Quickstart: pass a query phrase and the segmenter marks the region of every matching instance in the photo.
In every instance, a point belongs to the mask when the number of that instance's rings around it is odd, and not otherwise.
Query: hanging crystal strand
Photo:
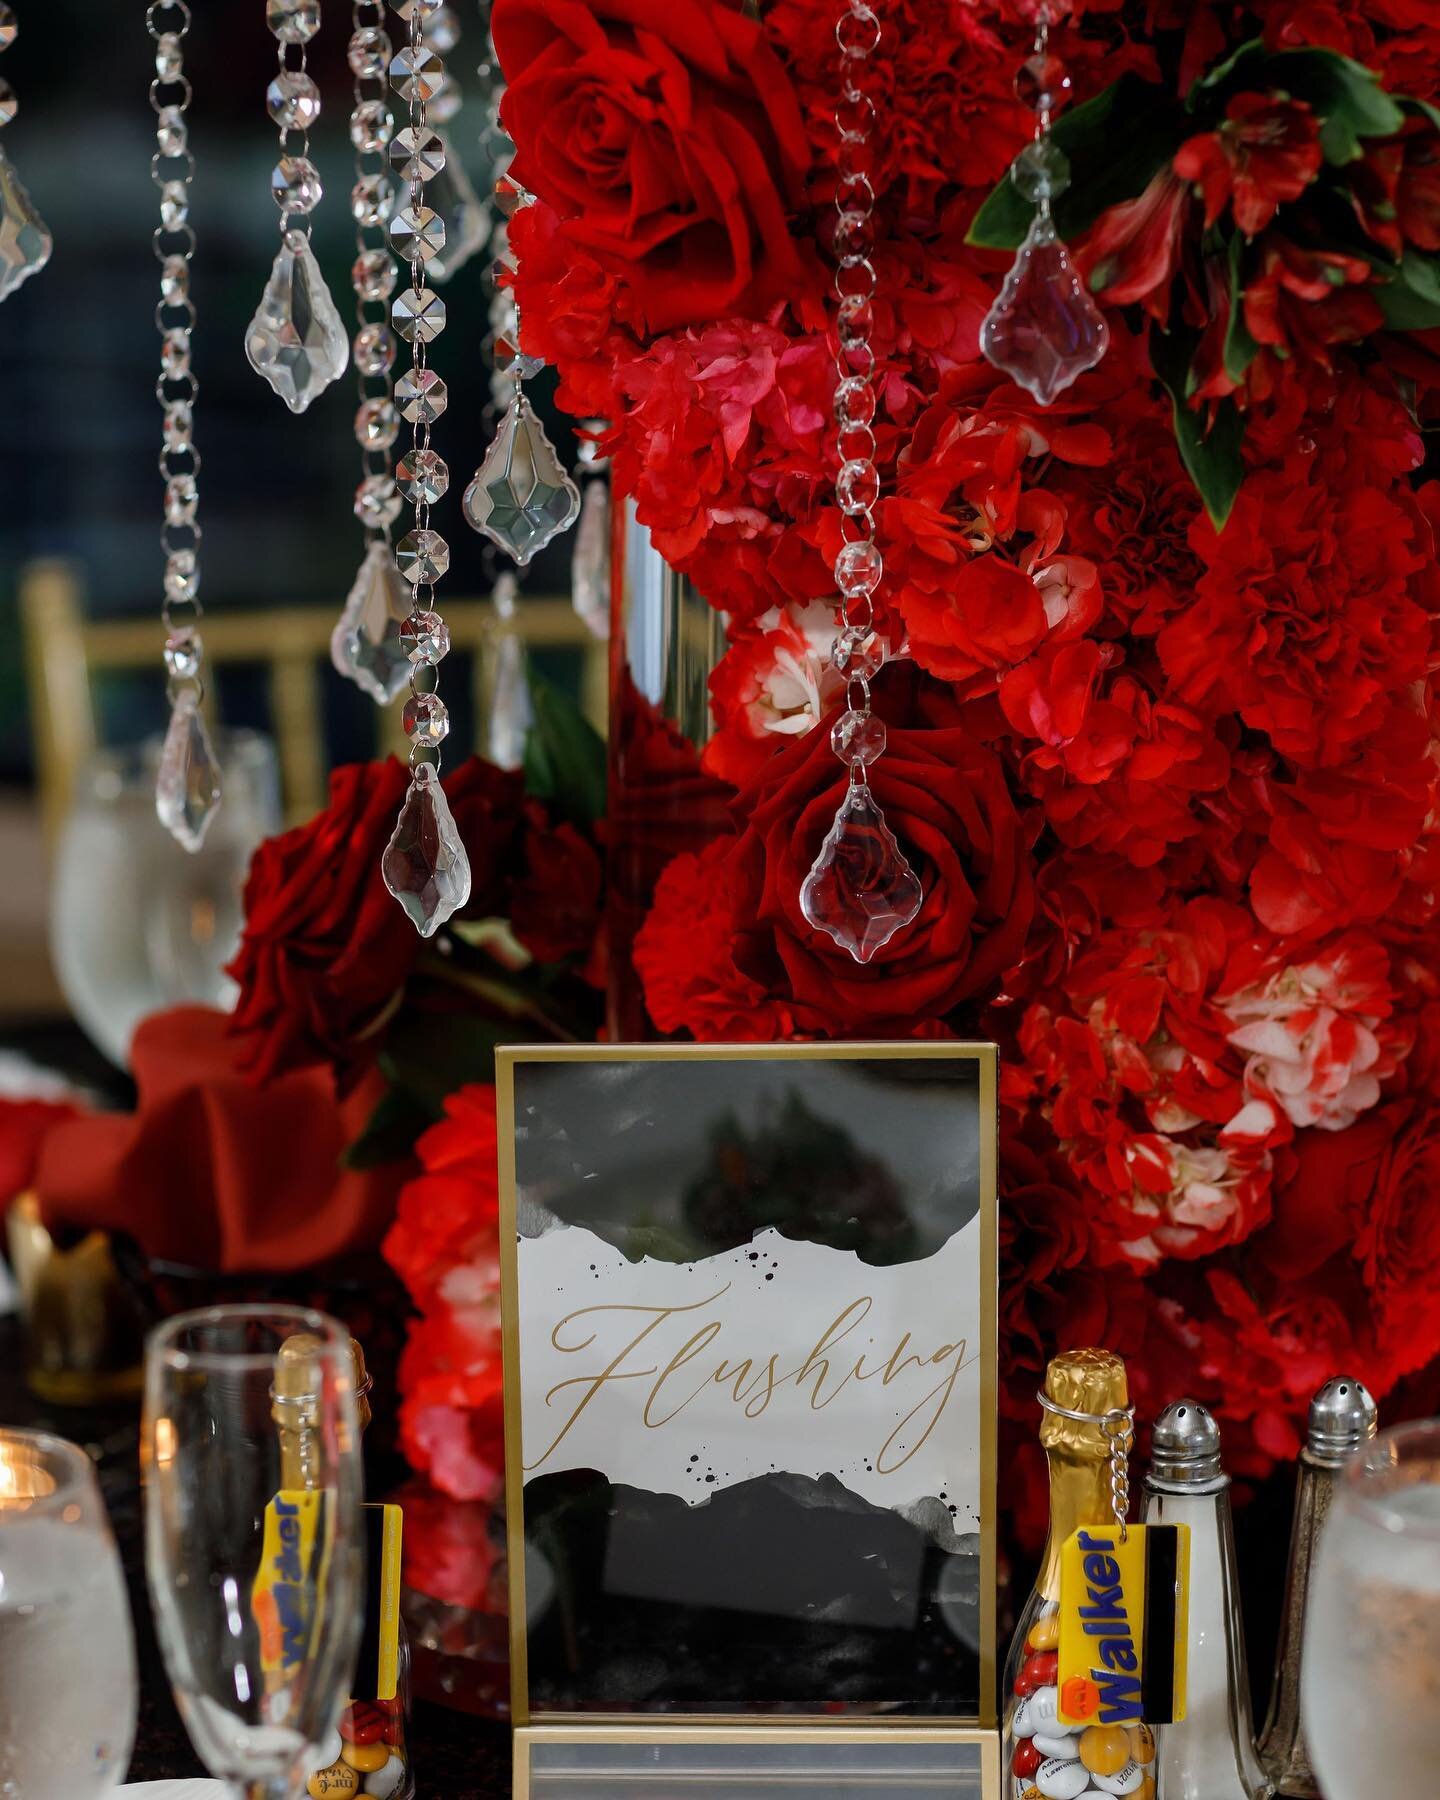
[[[508,377],[512,391],[493,441],[465,492],[462,511],[469,526],[489,539],[522,568],[555,537],[573,525],[580,508],[580,492],[563,467],[524,390],[522,382],[540,371],[544,364],[521,351],[519,309],[510,290],[510,323],[494,339],[494,366],[497,377]],[[496,182],[496,204],[506,220],[534,199],[508,174]],[[504,287],[514,270],[507,253],[495,265],[497,286]]]
[[[1033,140],[1013,161],[1009,175],[1022,196],[1036,204],[1035,216],[1000,293],[981,325],[980,344],[983,354],[1045,405],[1103,358],[1110,342],[1107,321],[1075,270],[1052,218],[1052,203],[1070,186],[1069,160],[1051,135],[1052,115],[1070,98],[1071,80],[1062,63],[1049,50],[1049,12],[1043,0],[1037,15],[1033,52],[1016,76],[1016,96],[1037,110]]]
[[[833,565],[842,619],[831,660],[847,681],[847,707],[832,727],[831,747],[850,772],[847,792],[799,895],[805,918],[863,964],[919,913],[924,893],[869,787],[867,769],[885,750],[885,726],[871,711],[870,682],[885,664],[886,644],[874,625],[874,596],[883,572],[883,559],[874,538],[874,508],[880,495],[873,424],[876,412],[875,357],[870,340],[876,279],[872,263],[874,191],[869,174],[869,147],[876,106],[864,83],[881,34],[879,19],[865,0],[845,0],[836,28],[842,71],[836,126],[840,137],[835,233],[839,352],[835,398],[839,459],[836,493],[845,541]]]
[[[53,239],[4,151],[0,146],[0,302],[47,263],[53,247]],[[18,21],[11,6],[0,0],[0,53],[10,48],[18,34]],[[0,129],[10,124],[17,115],[18,101],[8,82],[0,75]]]
[[[197,239],[189,222],[189,197],[196,163],[188,145],[187,111],[193,93],[182,60],[192,16],[185,0],[158,0],[147,9],[146,26],[155,44],[155,74],[149,93],[158,124],[151,171],[160,195],[160,222],[151,239],[160,268],[160,296],[155,315],[161,341],[161,368],[155,391],[163,419],[159,468],[165,484],[161,542],[165,557],[161,614],[166,633],[164,657],[171,714],[161,754],[156,793],[158,819],[187,851],[198,851],[220,800],[221,778],[200,707],[203,698],[198,511],[199,454],[193,439],[194,407],[199,387],[191,366],[191,340],[197,312],[190,294],[190,268]]]
[[[362,475],[353,506],[366,536],[366,552],[330,641],[335,669],[382,705],[391,703],[408,684],[410,664],[401,640],[401,627],[410,610],[409,593],[391,550],[391,528],[403,505],[391,471],[390,451],[399,433],[400,418],[392,389],[390,360],[364,352],[386,331],[385,320],[397,277],[380,217],[393,206],[393,187],[387,174],[386,155],[394,131],[388,100],[388,71],[393,47],[384,27],[383,0],[354,0],[348,58],[354,82],[349,134],[355,151],[356,191],[368,196],[356,217],[356,258],[350,271],[356,300],[356,365],[359,402],[354,428],[361,454]]]
[[[401,573],[412,587],[410,610],[401,638],[412,667],[403,723],[411,742],[411,784],[382,861],[383,878],[423,937],[429,937],[469,898],[471,879],[469,861],[438,778],[439,748],[449,731],[449,715],[437,692],[437,668],[449,649],[449,631],[434,606],[434,584],[450,566],[448,544],[429,524],[429,507],[443,497],[449,484],[448,466],[430,446],[431,424],[445,407],[444,390],[428,368],[428,346],[445,327],[446,305],[426,282],[426,266],[445,246],[445,227],[425,198],[425,185],[443,154],[428,120],[428,105],[443,88],[446,77],[442,60],[423,40],[423,22],[437,10],[434,0],[391,0],[395,10],[409,25],[409,40],[389,65],[391,84],[409,107],[409,124],[394,137],[392,160],[409,187],[405,205],[393,217],[389,234],[397,254],[410,264],[411,283],[392,302],[392,324],[412,348],[412,366],[395,391],[412,426],[411,446],[396,467],[396,480],[415,510],[413,528],[399,541],[396,554]]]
[[[514,628],[519,594],[518,579],[512,570],[504,570],[494,584],[492,602],[498,626],[486,724],[486,754],[498,767],[515,770],[523,767],[526,744],[534,718],[527,671],[527,658],[524,640]]]
[[[348,359],[347,332],[310,247],[311,214],[323,195],[319,174],[309,155],[309,131],[320,113],[320,92],[306,70],[306,46],[320,28],[320,0],[266,0],[266,22],[278,41],[279,70],[266,92],[267,111],[279,130],[279,156],[271,177],[272,193],[280,210],[281,244],[256,313],[246,333],[246,352],[249,362],[294,413],[302,413],[321,392],[343,373]],[[292,133],[299,138],[293,149],[289,142]]]
[[[490,215],[477,194],[454,147],[453,135],[440,128],[435,131],[444,161],[427,186],[427,200],[445,224],[446,238],[444,249],[429,263],[429,280],[441,284],[484,248],[490,236]],[[421,22],[425,44],[442,58],[451,58],[459,43],[462,29],[454,7],[441,3]],[[432,128],[442,127],[454,119],[464,103],[464,92],[449,62],[445,83],[429,104],[428,115]]]

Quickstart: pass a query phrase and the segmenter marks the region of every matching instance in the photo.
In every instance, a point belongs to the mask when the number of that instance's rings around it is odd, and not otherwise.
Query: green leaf
[[[1052,137],[1071,162],[1072,186],[1054,202],[1057,230],[1069,241],[1083,232],[1109,207],[1139,195],[1180,142],[1172,105],[1163,91],[1130,74],[1054,122]],[[1017,249],[1029,229],[1036,209],[1007,174],[981,205],[967,235],[967,242],[979,248]]]
[[[379,1066],[393,1086],[403,1090],[413,1106],[427,1111],[431,1121],[442,1114],[444,1101],[463,1086],[494,1083],[494,1051],[500,1043],[534,1040],[534,1028],[456,1011],[437,1012],[429,1008],[403,1012],[391,1027]]]
[[[531,667],[528,677],[534,719],[526,742],[524,771],[527,791],[573,819],[589,825],[604,815],[606,801],[606,746],[573,701]]]
[[[1245,321],[1243,307],[1244,290],[1241,278],[1241,266],[1244,244],[1238,231],[1231,239],[1228,256],[1230,277],[1229,295],[1230,309],[1223,349],[1224,370],[1231,380],[1241,381],[1260,348],[1249,331]]]
[[[1192,410],[1186,400],[1196,339],[1194,333],[1162,332],[1157,326],[1151,333],[1151,361],[1160,380],[1171,395],[1175,436],[1182,460],[1217,530],[1224,528],[1243,480],[1244,470],[1241,452],[1245,424],[1232,399],[1220,401],[1208,434],[1204,429],[1205,413]]]
[[[1402,127],[1403,113],[1400,104],[1383,89],[1376,75],[1359,63],[1330,50],[1309,48],[1269,52],[1258,38],[1239,47],[1230,58],[1193,84],[1185,102],[1188,110],[1208,120],[1219,118],[1230,95],[1241,90],[1274,90],[1307,102],[1322,121],[1321,148],[1326,160],[1334,166],[1356,161],[1363,153],[1362,138],[1390,136]]]
[[[1407,250],[1393,279],[1375,290],[1388,328],[1400,331],[1429,329],[1440,325],[1440,260]]]
[[[347,1148],[341,1159],[343,1166],[355,1170],[367,1170],[401,1158],[410,1152],[416,1140],[440,1115],[440,1109],[409,1090],[392,1086],[386,1090],[369,1117],[359,1137]]]

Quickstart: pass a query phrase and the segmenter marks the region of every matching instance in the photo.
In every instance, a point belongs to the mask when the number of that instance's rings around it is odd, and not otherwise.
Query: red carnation
[[[1200,186],[1207,228],[1216,222],[1228,201],[1232,204],[1236,225],[1250,239],[1271,221],[1280,203],[1296,199],[1318,174],[1322,160],[1318,122],[1306,102],[1252,92],[1234,95],[1218,130],[1188,138],[1173,159],[1177,175]]]

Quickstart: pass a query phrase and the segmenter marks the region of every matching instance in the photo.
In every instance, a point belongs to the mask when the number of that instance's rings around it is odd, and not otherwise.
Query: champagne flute
[[[364,1608],[359,1429],[348,1335],[338,1322],[319,1312],[288,1306],[236,1305],[179,1314],[148,1339],[142,1443],[148,1583],[163,1656],[182,1717],[200,1759],[243,1800],[288,1800],[305,1793],[307,1771],[334,1763],[341,1749],[336,1723],[351,1686]]]
[[[1375,1794],[1431,1794],[1440,1764],[1440,1420],[1402,1426],[1381,1434],[1359,1450],[1338,1479],[1317,1555],[1310,1596],[1303,1657],[1302,1718],[1311,1758],[1328,1800],[1370,1800]]]
[[[90,1459],[79,1447],[47,1434],[2,1429],[0,1433],[0,1795],[23,1796],[23,1800],[86,1800],[108,1794],[124,1777],[134,1733],[137,1703],[136,1669],[129,1609],[119,1561]]]

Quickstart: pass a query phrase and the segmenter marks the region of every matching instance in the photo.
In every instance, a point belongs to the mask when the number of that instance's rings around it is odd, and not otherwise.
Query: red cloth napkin
[[[42,1146],[35,1181],[45,1223],[54,1231],[100,1227],[132,1237],[148,1256],[218,1272],[290,1271],[377,1246],[394,1214],[397,1189],[412,1170],[408,1160],[378,1170],[354,1171],[340,1167],[341,1153],[360,1133],[384,1086],[376,1075],[339,1103],[328,1069],[298,1070],[257,1085],[240,1073],[227,1015],[196,1006],[156,1014],[139,1025],[132,1042],[131,1063],[139,1093],[135,1115],[94,1115],[55,1125]]]

